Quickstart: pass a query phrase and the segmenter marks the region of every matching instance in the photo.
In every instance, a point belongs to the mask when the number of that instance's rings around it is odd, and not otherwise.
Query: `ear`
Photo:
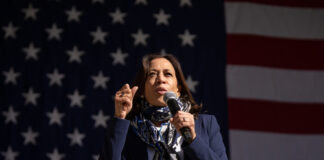
[[[178,87],[177,96],[180,97],[182,88],[181,85],[178,85]]]

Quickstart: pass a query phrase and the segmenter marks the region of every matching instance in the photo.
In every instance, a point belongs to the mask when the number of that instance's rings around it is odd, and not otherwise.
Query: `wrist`
[[[116,117],[121,119],[125,119],[126,117],[126,115],[122,114],[116,114],[115,112],[114,117]]]

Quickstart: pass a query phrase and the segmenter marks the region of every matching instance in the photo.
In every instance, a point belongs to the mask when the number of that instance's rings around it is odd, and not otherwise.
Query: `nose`
[[[166,83],[165,78],[163,74],[158,74],[158,75],[156,80],[158,84],[163,83],[165,83],[165,81]]]

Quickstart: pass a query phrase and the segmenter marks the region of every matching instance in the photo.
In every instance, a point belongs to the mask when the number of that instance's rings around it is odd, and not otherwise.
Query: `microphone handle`
[[[167,101],[167,103],[169,107],[171,114],[174,115],[180,110],[180,106],[179,108],[177,101],[175,99],[171,99]],[[180,128],[180,131],[185,141],[190,144],[192,141],[192,137],[189,127],[182,127],[184,128]]]
[[[185,141],[190,144],[192,141],[192,137],[189,127],[184,127],[179,129],[181,130],[180,131]]]
[[[167,104],[169,108],[172,115],[173,116],[180,110],[180,106],[179,108],[177,101],[175,99],[171,99],[167,101]]]

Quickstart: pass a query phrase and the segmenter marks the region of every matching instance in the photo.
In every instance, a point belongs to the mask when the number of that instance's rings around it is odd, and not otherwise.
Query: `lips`
[[[159,87],[154,90],[159,94],[164,95],[165,91],[166,93],[167,91],[168,90],[162,87]]]

